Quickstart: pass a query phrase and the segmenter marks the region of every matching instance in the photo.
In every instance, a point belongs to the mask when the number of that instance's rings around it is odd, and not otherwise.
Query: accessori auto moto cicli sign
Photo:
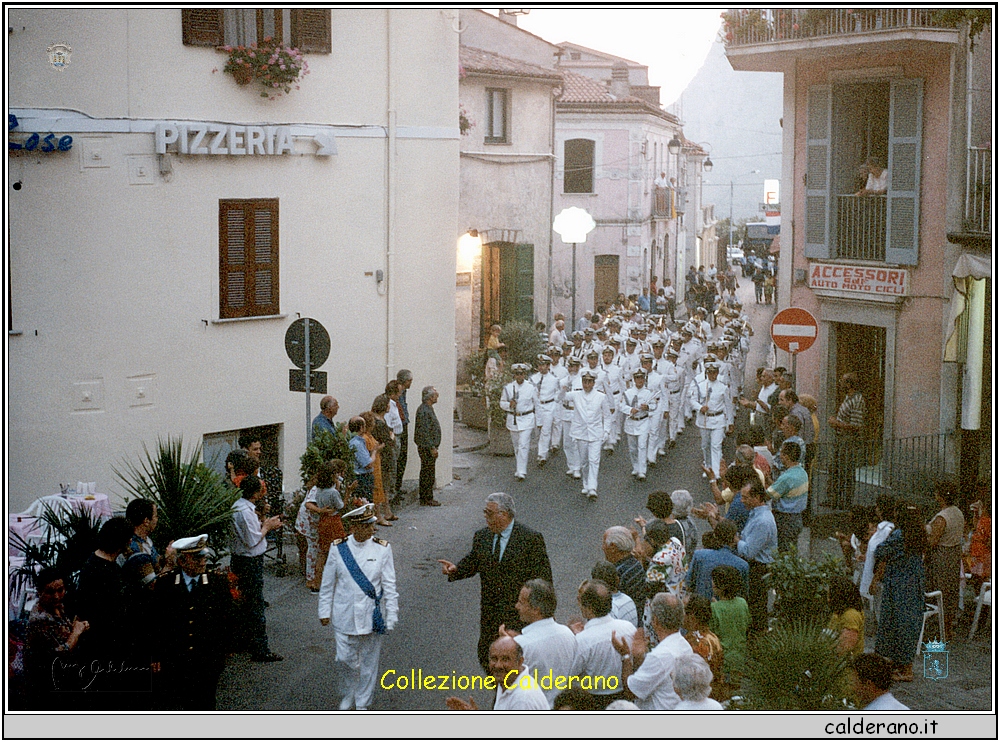
[[[812,263],[809,269],[809,286],[813,289],[839,290],[867,294],[874,294],[890,296],[906,296],[908,288],[908,271],[904,269],[817,263]]]

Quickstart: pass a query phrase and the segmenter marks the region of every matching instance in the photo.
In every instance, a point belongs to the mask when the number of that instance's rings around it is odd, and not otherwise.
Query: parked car
[[[744,265],[745,261],[745,254],[741,247],[727,247],[727,258],[731,265]]]

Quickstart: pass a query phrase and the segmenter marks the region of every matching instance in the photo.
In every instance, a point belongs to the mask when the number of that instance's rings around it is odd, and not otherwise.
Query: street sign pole
[[[311,374],[310,351],[310,320],[307,316],[304,320],[304,346],[305,364],[304,368],[305,378],[306,420],[306,424],[307,428],[306,435],[307,444],[312,442],[311,409]]]

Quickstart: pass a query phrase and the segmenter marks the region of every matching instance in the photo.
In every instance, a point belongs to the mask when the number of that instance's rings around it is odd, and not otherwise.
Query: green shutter
[[[889,177],[888,181],[886,218],[888,233],[885,258],[887,263],[906,265],[916,265],[918,261],[919,227],[919,198],[922,119],[922,79],[907,79],[891,81],[888,159]]]
[[[517,244],[515,248],[516,252],[516,287],[517,294],[516,319],[530,323],[534,323],[534,309],[533,305],[534,279],[533,244]]]
[[[806,134],[805,237],[804,253],[807,258],[826,259],[831,256],[830,245],[833,237],[830,230],[831,135],[832,105],[831,85],[817,85],[810,87],[808,92]]]

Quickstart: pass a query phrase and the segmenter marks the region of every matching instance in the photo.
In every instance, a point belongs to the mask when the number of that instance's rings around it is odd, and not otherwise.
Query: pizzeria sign
[[[813,263],[809,270],[809,285],[811,289],[839,290],[862,294],[871,294],[889,296],[906,296],[908,289],[908,271],[903,269],[835,264]]]

